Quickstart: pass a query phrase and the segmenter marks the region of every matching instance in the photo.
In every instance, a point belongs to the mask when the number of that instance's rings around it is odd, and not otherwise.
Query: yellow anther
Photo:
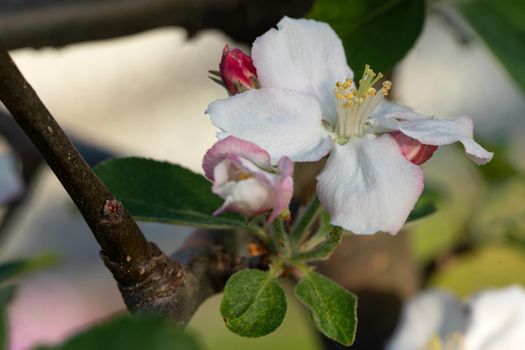
[[[365,128],[366,122],[377,107],[381,102],[384,96],[388,96],[388,91],[392,88],[392,83],[388,81],[383,82],[381,89],[375,87],[383,77],[383,73],[377,73],[372,70],[369,65],[366,65],[362,76],[360,80],[356,81],[355,86],[353,80],[349,78],[335,84],[334,93],[337,103],[338,120],[336,125],[332,126],[332,130],[337,134],[337,138],[336,142],[343,144],[347,141],[349,137],[359,136],[363,136],[366,132]]]
[[[245,180],[250,178],[253,176],[248,172],[239,172],[238,175],[238,180]]]
[[[389,92],[390,91],[392,87],[392,83],[389,81],[384,81],[382,85],[383,85],[383,88],[381,89],[383,96],[388,96]]]

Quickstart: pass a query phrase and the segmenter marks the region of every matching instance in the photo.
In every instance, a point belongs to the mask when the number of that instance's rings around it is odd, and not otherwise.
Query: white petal
[[[399,130],[408,136],[418,140],[422,143],[432,145],[444,145],[458,142],[462,143],[469,158],[477,164],[484,164],[490,161],[493,157],[493,153],[489,152],[473,140],[473,129],[471,119],[467,117],[457,117],[459,118],[443,119],[427,118],[417,119],[401,122]]]
[[[410,107],[385,100],[383,100],[373,113],[368,122],[372,125],[374,133],[380,133],[394,131],[398,131],[400,127],[400,123],[403,121],[426,118],[432,118],[427,116],[414,112]]]
[[[226,210],[231,210],[236,211],[248,216],[255,215],[268,210],[272,208],[271,190],[261,182],[254,178],[250,178],[243,181],[235,182],[229,182],[223,185],[213,187],[213,192],[223,198],[226,202],[213,214],[215,215],[219,214]]]
[[[358,139],[352,139],[345,145],[335,145],[325,166],[318,178],[317,191],[321,202],[331,215],[331,223],[357,234],[370,234],[380,231],[395,234],[400,230],[414,206],[423,189],[423,176],[421,168],[413,164],[403,156],[395,140],[388,133],[377,138],[373,135]]]
[[[403,105],[391,102],[387,100],[383,100],[379,106],[376,109],[372,115],[372,118],[376,117],[383,117],[390,114],[395,113],[400,113],[407,114],[413,112],[413,111],[410,107]]]
[[[417,113],[407,107],[390,103],[385,103],[375,112],[371,122],[374,132],[386,132],[398,130],[424,144],[439,146],[460,142],[462,143],[469,158],[478,165],[487,163],[493,158],[493,153],[489,152],[473,140],[473,124],[472,119],[466,116],[462,116],[453,118],[435,118]]]
[[[525,343],[525,290],[520,286],[513,286],[501,290],[493,291],[486,291],[473,298],[469,303],[471,310],[471,318],[469,327],[465,335],[466,348],[470,349],[491,350],[506,350],[521,349]]]
[[[446,292],[438,290],[430,290],[416,296],[404,305],[401,316],[400,321],[394,334],[387,344],[386,350],[418,350],[425,349],[432,337],[437,336],[442,339],[446,339],[451,335],[457,332],[463,333],[467,325],[467,316],[466,309],[457,298]]]
[[[312,20],[284,18],[278,23],[277,29],[272,29],[255,40],[252,49],[252,57],[262,87],[278,87],[296,90],[315,97],[319,101],[324,118],[334,125],[336,121],[336,108],[333,90],[337,81],[342,81],[348,77],[353,77],[353,73],[347,64],[345,53],[341,40],[328,24]]]
[[[208,112],[211,116],[212,122],[224,132],[221,136],[231,135],[254,143],[268,152],[271,156],[273,165],[277,163],[281,157],[286,156],[295,161],[317,161],[327,154],[332,146],[331,139],[328,133],[323,127],[319,105],[315,99],[299,92],[285,89],[261,88],[263,89],[252,90],[217,101],[209,105]]]

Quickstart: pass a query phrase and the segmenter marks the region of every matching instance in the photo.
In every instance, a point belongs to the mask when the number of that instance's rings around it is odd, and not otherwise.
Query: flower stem
[[[322,209],[317,195],[314,195],[309,204],[306,210],[303,215],[299,219],[294,226],[290,238],[292,245],[295,247],[301,243],[308,234],[310,228],[320,213]]]
[[[280,214],[275,220],[273,224],[274,232],[274,237],[278,252],[285,253],[287,256],[290,251],[290,243],[288,235],[285,228],[283,218]]]
[[[265,230],[256,224],[249,224],[248,227],[251,233],[263,243],[267,245],[269,242],[269,238]]]

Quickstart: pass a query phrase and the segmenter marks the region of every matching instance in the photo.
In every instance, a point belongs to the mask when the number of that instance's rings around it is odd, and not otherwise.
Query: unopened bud
[[[237,48],[230,48],[227,44],[224,48],[221,61],[219,67],[222,80],[228,92],[232,95],[252,89],[259,88],[259,83],[255,66],[253,64],[252,58]]]
[[[401,151],[407,160],[411,161],[413,164],[420,165],[422,164],[432,157],[433,153],[437,150],[438,146],[425,144],[420,143],[419,141],[410,137],[406,135],[401,132],[393,132],[389,134],[391,134],[397,142],[400,147]]]

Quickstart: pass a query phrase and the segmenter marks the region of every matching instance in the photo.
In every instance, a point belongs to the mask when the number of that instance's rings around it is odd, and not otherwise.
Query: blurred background
[[[441,117],[468,115],[473,118],[478,141],[497,154],[492,164],[479,169],[464,156],[459,146],[442,147],[425,166],[425,183],[438,193],[436,213],[409,224],[399,236],[352,237],[341,246],[331,262],[320,267],[354,291],[362,291],[363,311],[376,317],[363,316],[356,338],[366,344],[367,325],[377,323],[385,339],[395,326],[401,301],[428,286],[442,287],[463,298],[488,287],[525,283],[525,133],[523,84],[519,80],[525,77],[523,61],[512,69],[484,37],[463,7],[432,0],[426,4],[424,22],[415,42],[390,72],[393,83],[393,99],[426,114]],[[273,26],[283,14],[303,18],[313,4],[295,1],[271,2],[270,9],[237,21],[242,1],[152,1],[148,20],[139,16],[143,1],[131,0],[126,13],[118,12],[119,1],[105,2],[64,0],[10,0],[0,3],[0,36],[28,81],[92,165],[111,156],[136,155],[178,163],[200,173],[202,155],[214,143],[216,131],[204,113],[209,102],[226,96],[225,90],[207,78],[209,69],[217,69],[225,43],[248,52],[251,40]],[[0,112],[0,134],[11,146],[27,186],[23,193],[0,210],[1,260],[51,253],[60,257],[58,265],[27,278],[10,309],[11,349],[22,350],[38,343],[56,343],[75,331],[125,309],[115,283],[99,258],[99,248],[64,190],[16,129],[6,112]],[[283,328],[261,339],[243,339],[226,330],[219,313],[220,295],[204,302],[188,328],[210,349],[322,349],[322,340],[312,327],[304,309],[291,301]],[[148,237],[170,253],[188,236],[190,228],[148,223],[141,225]],[[195,17],[174,11],[173,18],[154,6],[174,3]],[[367,300],[384,300],[387,306],[379,311],[366,307]],[[356,345],[355,349],[381,348],[377,345]],[[107,24],[122,17],[129,18],[112,26]],[[369,45],[388,45],[380,38]],[[515,35],[524,38],[523,23]],[[245,12],[256,8],[247,0]],[[519,14],[507,20],[512,24]]]

